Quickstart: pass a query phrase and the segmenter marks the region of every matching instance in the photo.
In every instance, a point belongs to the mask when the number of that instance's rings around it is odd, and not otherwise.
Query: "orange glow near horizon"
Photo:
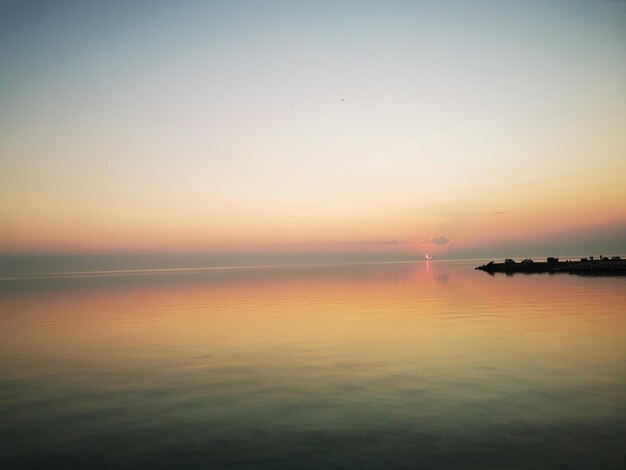
[[[488,212],[468,212],[456,220],[452,217],[446,220],[434,212],[419,217],[397,214],[396,218],[377,223],[371,218],[364,217],[358,222],[345,218],[326,217],[294,218],[286,217],[234,219],[202,223],[198,220],[211,220],[210,216],[187,217],[183,219],[169,214],[162,214],[158,217],[104,217],[100,219],[94,216],[84,219],[77,215],[68,216],[49,214],[47,218],[33,220],[26,214],[5,218],[3,227],[0,231],[0,253],[93,253],[237,251],[412,251],[418,253],[444,254],[469,253],[477,249],[487,249],[491,246],[522,244],[530,240],[554,244],[576,235],[585,240],[593,247],[594,239],[601,239],[606,233],[624,234],[626,222],[620,215],[620,194],[609,194],[610,200],[579,200],[573,196],[556,209],[551,201],[534,201],[534,207],[524,207],[518,201],[516,209],[502,213]],[[421,241],[444,233],[452,242],[440,246]]]

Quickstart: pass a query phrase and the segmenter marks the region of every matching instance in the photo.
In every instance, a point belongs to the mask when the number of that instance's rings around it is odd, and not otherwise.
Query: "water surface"
[[[0,285],[0,468],[593,468],[623,468],[625,464],[626,420],[626,278],[590,278],[562,274],[491,276],[471,269],[476,263],[465,262],[282,266],[224,269],[166,270],[4,277]]]

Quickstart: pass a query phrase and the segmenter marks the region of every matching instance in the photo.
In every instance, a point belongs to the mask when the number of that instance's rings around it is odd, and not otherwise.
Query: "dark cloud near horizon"
[[[423,243],[433,244],[439,246],[444,246],[450,243],[452,241],[446,237],[442,235],[441,236],[437,236],[422,240],[418,242]]]

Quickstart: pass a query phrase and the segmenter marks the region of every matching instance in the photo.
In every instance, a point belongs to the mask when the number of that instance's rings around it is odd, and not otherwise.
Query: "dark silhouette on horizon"
[[[536,262],[529,258],[522,260],[520,263],[508,257],[503,263],[498,263],[491,261],[487,264],[476,267],[475,269],[484,271],[490,274],[499,273],[511,274],[520,273],[530,274],[535,273],[565,273],[583,275],[598,275],[602,276],[611,275],[626,275],[626,261],[618,256],[606,257],[602,256],[596,259],[592,256],[575,261],[571,260],[559,261],[559,259],[554,257],[548,257],[545,262],[541,261]]]

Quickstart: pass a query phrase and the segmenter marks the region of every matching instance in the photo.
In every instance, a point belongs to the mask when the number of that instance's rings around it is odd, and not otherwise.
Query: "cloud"
[[[495,214],[493,215],[502,215],[507,213],[507,211],[498,211],[493,213]]]
[[[419,243],[423,243],[432,244],[439,246],[444,246],[450,243],[452,241],[446,237],[442,235],[441,236],[437,236],[422,240],[419,241]]]
[[[340,244],[349,245],[401,245],[409,243],[398,240],[378,240],[376,241],[353,241],[343,242]]]
[[[393,245],[403,244],[407,243],[399,240],[377,240],[379,241],[374,241],[373,244],[382,245]]]

